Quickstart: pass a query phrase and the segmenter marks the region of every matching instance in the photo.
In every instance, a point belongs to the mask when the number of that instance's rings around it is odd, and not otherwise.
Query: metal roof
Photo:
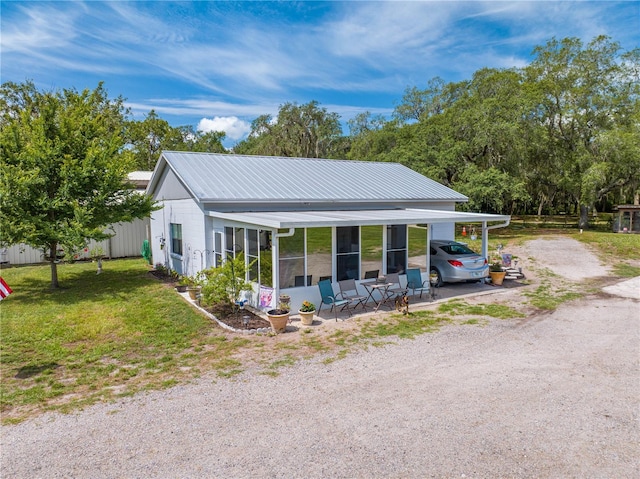
[[[209,216],[223,219],[229,221],[235,221],[275,229],[315,227],[379,225],[386,224],[430,224],[460,222],[510,222],[510,215],[498,215],[423,209],[390,209],[386,210],[313,211],[250,212],[226,213],[211,211],[206,212]]]
[[[196,199],[201,202],[231,202],[235,203],[260,201],[283,202],[333,202],[444,201],[466,202],[467,197],[398,163],[371,162],[340,160],[262,156],[165,151],[161,156],[160,163],[164,160]],[[154,176],[159,175],[157,166]]]

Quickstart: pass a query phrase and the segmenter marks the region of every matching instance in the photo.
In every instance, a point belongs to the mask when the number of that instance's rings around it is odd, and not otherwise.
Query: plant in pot
[[[275,333],[285,332],[287,323],[288,323],[290,315],[290,297],[287,295],[281,294],[279,298],[279,303],[277,308],[267,311],[267,317]]]
[[[315,313],[316,309],[315,305],[309,301],[305,300],[300,307],[298,312],[300,316],[301,320],[301,324],[306,325],[312,325],[313,321],[313,317]]]
[[[489,269],[489,274],[491,278],[492,284],[497,285],[502,285],[507,272],[503,270],[501,261],[496,259],[490,264]]]
[[[195,276],[191,276],[183,277],[186,284],[186,290],[189,295],[190,299],[197,300],[202,288],[201,283],[201,278],[199,274]]]
[[[182,293],[187,291],[187,287],[190,285],[191,281],[189,277],[187,276],[181,276],[178,281],[177,285],[176,286],[176,291]]]

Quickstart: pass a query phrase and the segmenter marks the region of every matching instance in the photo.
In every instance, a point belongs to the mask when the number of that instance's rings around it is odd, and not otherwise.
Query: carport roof
[[[507,222],[511,219],[509,215],[501,215],[448,211],[424,209],[408,209],[399,209],[353,210],[309,211],[246,212],[229,213],[214,211],[207,211],[208,216],[236,222],[250,224],[266,228],[279,229],[315,227],[379,225],[384,224],[430,224],[460,222]]]

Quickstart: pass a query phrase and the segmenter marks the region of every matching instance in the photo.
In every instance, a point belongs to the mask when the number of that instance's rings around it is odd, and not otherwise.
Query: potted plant
[[[187,276],[181,276],[178,281],[177,285],[176,286],[176,291],[182,293],[183,293],[187,291],[187,287],[189,286],[191,282],[189,277]]]
[[[315,313],[316,309],[315,305],[309,301],[305,300],[300,307],[298,312],[300,316],[302,325],[312,325],[313,321],[313,317]]]
[[[280,295],[278,307],[274,309],[267,311],[267,317],[275,333],[285,332],[287,323],[288,323],[290,314],[290,297],[287,295]]]
[[[490,264],[489,269],[489,274],[491,278],[492,284],[497,285],[502,285],[507,272],[503,270],[501,261],[496,259]]]
[[[201,290],[201,282],[199,277],[193,276],[187,276],[182,278],[186,284],[186,290],[189,295],[190,299],[194,300],[194,301],[198,299],[198,295],[200,294]]]

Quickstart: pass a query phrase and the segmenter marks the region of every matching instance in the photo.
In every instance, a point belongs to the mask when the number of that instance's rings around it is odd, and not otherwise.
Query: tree
[[[577,204],[580,212],[579,228],[588,228],[588,208],[611,191],[638,184],[638,169],[631,171],[619,162],[628,163],[634,160],[627,155],[612,155],[609,146],[612,141],[625,141],[625,151],[632,154],[633,142],[638,143],[639,137],[633,135],[633,123],[640,93],[637,76],[638,66],[638,49],[619,56],[620,45],[604,36],[598,36],[585,47],[577,38],[554,39],[535,49],[536,58],[525,70],[529,81],[537,91],[538,98],[535,118],[544,129],[550,157],[554,160],[561,187]],[[620,130],[628,131],[630,135],[619,135]]]
[[[225,137],[225,133],[216,131],[208,132],[197,131],[191,126],[172,127],[167,121],[159,117],[155,111],[151,110],[143,121],[131,121],[127,123],[126,133],[127,141],[135,157],[135,169],[148,170],[153,170],[162,150],[209,152],[226,152],[222,142]]]
[[[51,265],[51,288],[59,287],[56,262],[59,246],[71,251],[85,246],[88,239],[102,240],[110,236],[104,231],[108,225],[148,216],[153,208],[151,198],[135,192],[134,186],[127,181],[127,175],[134,162],[133,156],[124,146],[123,133],[126,111],[121,97],[110,101],[101,82],[94,91],[68,89],[46,92],[38,91],[31,81],[23,84],[5,83],[0,88],[0,217],[0,242],[6,244],[24,243],[43,250]]]
[[[334,157],[336,152],[341,150],[344,146],[341,140],[342,131],[338,114],[327,112],[326,108],[320,108],[315,100],[306,104],[286,103],[280,106],[278,116],[275,120],[269,115],[262,115],[252,122],[252,128],[248,139],[238,144],[233,150],[237,153],[270,155],[292,157],[321,158],[329,158]]]

